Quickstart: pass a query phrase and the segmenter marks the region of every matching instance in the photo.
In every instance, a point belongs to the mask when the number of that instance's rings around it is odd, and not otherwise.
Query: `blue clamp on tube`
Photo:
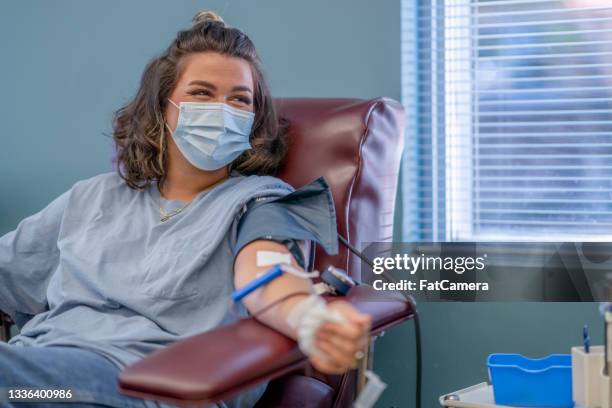
[[[250,282],[242,288],[237,290],[232,293],[232,299],[235,303],[239,301],[258,288],[267,284],[281,275],[282,275],[283,271],[281,267],[277,264],[261,276]]]

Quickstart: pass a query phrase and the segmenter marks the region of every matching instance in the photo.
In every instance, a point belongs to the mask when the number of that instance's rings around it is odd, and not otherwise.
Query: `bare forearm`
[[[339,374],[355,366],[356,353],[362,352],[368,340],[371,318],[358,312],[350,303],[340,300],[327,305],[305,303],[296,311],[299,329],[299,348],[308,355],[314,367],[324,373]],[[265,324],[294,339],[298,338],[296,331],[288,323],[288,318],[296,305],[314,291],[310,279],[304,279],[285,273],[276,279],[247,296],[244,300],[247,309]],[[256,278],[259,274],[268,270],[270,266],[257,266],[257,251],[275,251],[287,254],[288,250],[283,245],[269,241],[259,240],[245,246],[238,255],[234,266],[236,287],[240,288]],[[340,321],[326,321],[326,316],[337,316],[341,315]],[[292,256],[292,266],[299,268]],[[259,313],[265,308],[265,313]]]
[[[271,327],[294,339],[298,337],[287,321],[287,317],[294,306],[309,294],[314,292],[310,280],[297,277],[290,274],[285,273],[278,278],[244,298],[244,303],[250,313],[257,314],[256,318]],[[283,245],[269,241],[259,241],[250,245],[241,252],[236,260],[235,269],[235,284],[238,289],[256,278],[258,274],[267,271],[271,266],[256,267],[256,254],[258,250],[275,251],[285,253],[289,252]],[[260,313],[257,312],[286,297],[286,299]],[[299,268],[293,259],[292,263],[294,267]]]
[[[297,303],[301,301],[312,292],[311,285],[306,283],[306,281],[296,282],[299,278],[285,274],[279,278],[274,282],[261,290],[253,294],[251,298],[245,301],[247,309],[252,313],[256,313],[266,307],[284,298],[285,300],[279,302],[262,313],[257,315],[256,318],[265,324],[273,328],[294,339],[297,339],[297,334],[293,328],[288,324],[288,315]]]

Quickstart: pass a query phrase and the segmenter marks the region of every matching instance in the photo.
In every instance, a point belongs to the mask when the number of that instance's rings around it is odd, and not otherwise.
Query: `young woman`
[[[230,311],[230,294],[270,268],[258,261],[258,251],[278,252],[296,268],[303,269],[305,244],[316,239],[334,251],[335,217],[329,189],[321,179],[297,191],[272,175],[283,160],[285,145],[272,102],[253,43],[243,32],[228,26],[213,12],[198,12],[191,28],[180,32],[163,54],[151,61],[145,69],[139,89],[133,100],[116,112],[113,136],[117,147],[117,171],[80,181],[40,212],[23,220],[15,230],[0,238],[0,308],[22,323],[21,333],[0,347],[0,390],[34,387],[71,390],[72,401],[82,406],[145,407],[155,403],[120,395],[116,389],[117,374],[123,367],[175,341],[235,320],[235,314]],[[370,319],[343,301],[335,301],[327,309],[344,317],[344,322],[326,322],[319,326],[312,341],[319,352],[310,354],[311,365],[325,373],[340,373],[352,367],[367,342]],[[299,326],[288,323],[288,316],[307,300],[312,290],[310,281],[290,274],[284,275],[245,298],[242,314],[256,312],[282,298],[287,298],[257,316],[262,322],[297,340]],[[265,384],[219,406],[252,407],[265,389]],[[307,211],[312,227],[291,221],[302,217],[301,210]],[[0,406],[11,406],[6,395],[0,395]]]

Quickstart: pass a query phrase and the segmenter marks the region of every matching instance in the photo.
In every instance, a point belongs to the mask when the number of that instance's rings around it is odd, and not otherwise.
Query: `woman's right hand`
[[[319,352],[314,352],[310,357],[311,364],[319,371],[326,374],[341,374],[350,369],[357,368],[359,361],[365,354],[370,336],[371,316],[357,311],[349,302],[338,300],[328,304],[329,311],[338,311],[344,318],[344,322],[337,322],[327,321],[321,324],[315,334],[314,345]]]

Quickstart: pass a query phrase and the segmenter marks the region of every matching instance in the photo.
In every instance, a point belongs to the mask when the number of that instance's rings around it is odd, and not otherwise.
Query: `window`
[[[406,149],[402,170],[403,238],[409,241],[523,240],[563,241],[568,240],[612,240],[612,3],[600,0],[418,0],[402,0],[402,99],[407,110]]]

